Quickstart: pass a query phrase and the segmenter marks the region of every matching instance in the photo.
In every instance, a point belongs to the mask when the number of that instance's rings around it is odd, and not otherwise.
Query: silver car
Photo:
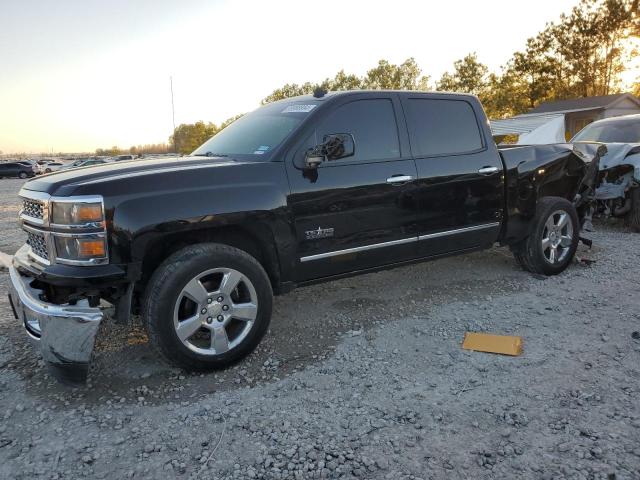
[[[600,162],[600,183],[596,191],[596,196],[598,213],[619,218],[624,218],[626,224],[636,232],[640,232],[640,114],[605,119],[593,122],[585,127],[575,135],[571,142],[597,142],[605,144],[607,148],[607,152]]]

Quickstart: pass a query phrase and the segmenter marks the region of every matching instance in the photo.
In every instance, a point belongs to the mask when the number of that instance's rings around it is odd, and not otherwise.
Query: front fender
[[[159,173],[133,178],[126,177],[101,188],[112,193],[105,198],[109,236],[110,262],[115,263],[141,263],[147,254],[169,235],[187,235],[223,227],[243,226],[255,233],[260,240],[275,242],[279,257],[294,257],[287,249],[294,248],[293,233],[287,212],[286,203],[288,187],[282,162],[257,162],[219,167],[208,167],[168,173]]]

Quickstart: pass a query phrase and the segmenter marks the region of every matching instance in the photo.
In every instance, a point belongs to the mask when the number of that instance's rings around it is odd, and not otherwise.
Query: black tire
[[[187,247],[173,254],[162,263],[153,274],[146,289],[142,307],[143,321],[147,328],[151,345],[170,363],[188,370],[206,370],[224,368],[245,357],[256,347],[266,332],[271,318],[273,295],[269,279],[264,269],[256,259],[242,250],[222,244],[206,243]],[[257,314],[252,326],[242,341],[236,346],[223,353],[212,355],[204,355],[193,351],[180,340],[174,326],[174,308],[185,285],[204,271],[218,268],[233,269],[246,276],[253,285],[257,299]]]
[[[538,203],[535,216],[532,221],[532,228],[529,236],[517,245],[511,247],[517,262],[523,269],[533,273],[547,275],[555,275],[564,271],[573,259],[578,246],[580,225],[577,213],[572,203],[565,199],[558,197],[544,197]],[[548,231],[546,225],[550,217],[559,218],[558,212],[566,213],[572,229],[571,242],[567,245],[560,244],[559,248],[562,252],[556,261],[550,261],[542,245],[544,233]]]
[[[28,176],[26,172],[20,172],[19,174],[19,178],[22,179],[26,179]]]
[[[46,170],[45,168],[45,173],[51,173],[52,171],[51,169],[47,168]]]
[[[625,222],[630,229],[635,232],[640,232],[640,187],[636,187],[631,190],[630,194],[631,198],[631,210],[627,214],[625,218]]]

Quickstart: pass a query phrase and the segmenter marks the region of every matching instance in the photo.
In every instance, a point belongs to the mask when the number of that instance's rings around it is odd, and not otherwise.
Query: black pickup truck
[[[223,367],[246,356],[259,343],[270,322],[273,293],[282,294],[297,286],[491,247],[497,243],[510,247],[521,267],[545,276],[561,273],[573,258],[597,173],[598,151],[591,144],[497,148],[478,98],[469,95],[382,91],[353,91],[303,96],[268,104],[234,122],[187,157],[112,163],[50,174],[26,182],[20,193],[23,205],[19,220],[29,239],[12,259],[10,298],[16,316],[58,378],[70,381],[85,380],[99,323],[106,318],[128,323],[132,315],[142,315],[152,345],[168,360],[189,370]]]

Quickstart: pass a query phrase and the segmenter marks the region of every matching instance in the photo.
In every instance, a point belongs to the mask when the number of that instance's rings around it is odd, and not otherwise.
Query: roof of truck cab
[[[333,91],[329,91],[321,97],[316,97],[312,94],[308,94],[282,99],[272,103],[283,103],[302,100],[307,101],[321,101],[325,99],[355,95],[369,94],[374,95],[378,95],[382,93],[413,94],[411,95],[442,95],[454,97],[469,98],[478,98],[474,95],[465,93],[429,91],[405,90],[382,90],[355,90]]]

